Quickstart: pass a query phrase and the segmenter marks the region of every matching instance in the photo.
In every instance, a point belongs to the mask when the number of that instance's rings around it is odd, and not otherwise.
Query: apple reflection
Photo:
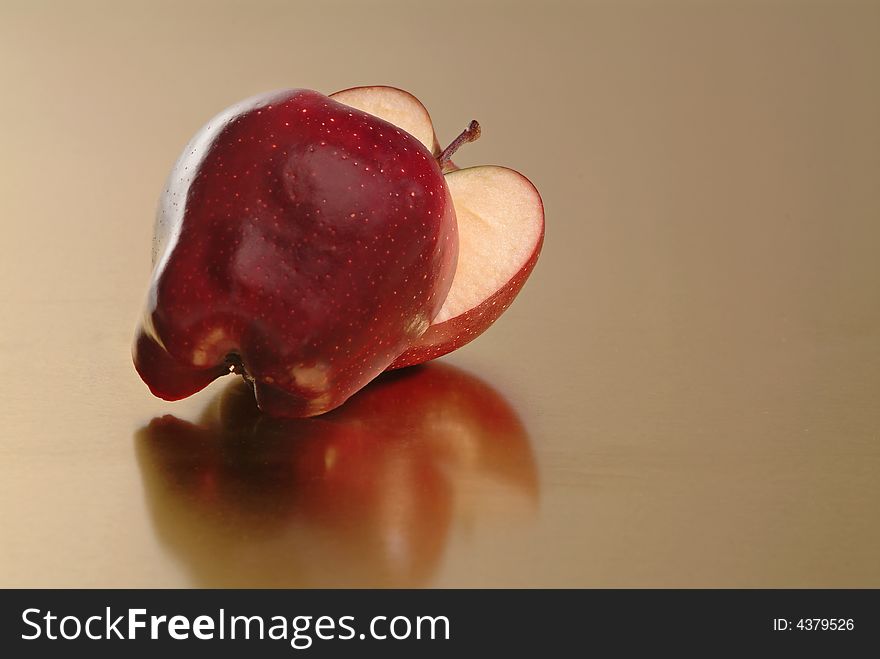
[[[281,420],[261,415],[247,386],[241,380],[227,387],[210,403],[196,424],[168,416],[154,419],[136,435],[137,452],[149,506],[159,537],[182,558],[200,587],[405,587],[426,585],[439,565],[450,533],[459,517],[479,517],[479,505],[459,494],[477,479],[507,484],[508,497],[518,505],[535,503],[538,492],[536,470],[527,433],[511,406],[490,385],[451,365],[436,363],[384,374],[338,410],[311,419]]]

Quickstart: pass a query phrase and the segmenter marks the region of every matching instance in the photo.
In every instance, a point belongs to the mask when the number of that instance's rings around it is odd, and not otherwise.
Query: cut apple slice
[[[427,331],[388,367],[392,369],[424,362],[446,354],[470,342],[488,328],[510,305],[523,286],[539,257],[544,237],[544,213],[542,200],[535,186],[524,176],[513,170],[498,166],[479,166],[450,172],[445,178],[453,199],[459,229],[459,251],[458,264],[450,291],[440,311]]]
[[[365,86],[343,90],[330,95],[334,100],[378,117],[402,129],[420,141],[436,156],[440,151],[430,115],[422,103],[410,93],[390,86]]]
[[[457,268],[451,288],[443,306],[427,331],[388,368],[393,369],[424,362],[446,354],[470,342],[493,324],[518,294],[535,265],[542,247],[544,232],[544,213],[541,197],[532,183],[518,172],[499,166],[485,166],[460,169],[450,160],[442,163],[456,212],[460,243]],[[403,129],[418,139],[438,158],[441,152],[428,111],[417,98],[405,91],[390,86],[368,86],[348,89],[330,95],[334,100],[377,116]]]

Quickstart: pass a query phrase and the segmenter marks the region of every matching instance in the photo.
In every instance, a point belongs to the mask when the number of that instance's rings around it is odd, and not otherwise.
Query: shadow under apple
[[[519,504],[538,500],[537,474],[528,436],[516,413],[497,391],[474,376],[447,364],[436,363],[384,374],[340,408],[319,417],[297,420],[276,419],[259,414],[250,389],[239,380],[212,399],[196,424],[168,416],[156,418],[136,434],[136,448],[149,507],[159,537],[182,558],[201,587],[405,587],[425,585],[434,574],[458,516],[472,517],[474,511],[463,510],[461,491],[476,479],[502,481],[524,496],[511,497]]]

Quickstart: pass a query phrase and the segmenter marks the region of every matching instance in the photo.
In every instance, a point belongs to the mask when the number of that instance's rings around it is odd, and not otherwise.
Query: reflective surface
[[[410,587],[431,583],[456,521],[487,515],[483,499],[494,484],[502,487],[503,505],[534,512],[537,489],[536,471],[527,435],[515,412],[489,385],[442,362],[383,375],[342,407],[320,417],[298,420],[273,419],[259,414],[252,391],[239,378],[216,396],[196,425],[168,416],[154,419],[135,438],[149,508],[159,537],[183,559],[199,586],[312,587],[343,586]],[[503,511],[495,510],[487,514],[504,520]]]
[[[0,354],[6,375],[0,382],[0,585],[66,586],[357,585],[468,586],[880,586],[880,172],[877,157],[880,140],[880,8],[874,3],[589,3],[507,6],[500,21],[494,3],[456,4],[333,4],[332,9],[293,3],[88,4],[4,2],[0,8],[0,74],[6,94],[0,109],[0,220],[6,244],[0,263]],[[520,169],[538,185],[547,207],[547,235],[542,259],[517,302],[488,333],[436,366],[380,381],[333,416],[293,425],[260,420],[231,379],[174,405],[152,398],[131,367],[130,344],[148,281],[153,213],[165,177],[183,145],[204,120],[231,103],[264,90],[300,85],[326,91],[377,82],[410,89],[430,108],[442,142],[475,117],[484,137],[455,156],[459,165],[493,162]]]

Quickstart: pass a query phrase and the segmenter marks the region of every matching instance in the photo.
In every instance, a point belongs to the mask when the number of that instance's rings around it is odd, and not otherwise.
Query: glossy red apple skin
[[[452,280],[458,249],[455,216],[449,192],[435,158],[418,140],[385,121],[308,90],[290,90],[248,100],[214,119],[191,142],[172,172],[157,221],[153,276],[144,319],[132,349],[136,369],[155,395],[171,401],[191,395],[236,364],[243,367],[253,385],[260,408],[275,416],[299,417],[320,414],[337,406],[375,377],[423,333],[442,305]]]

